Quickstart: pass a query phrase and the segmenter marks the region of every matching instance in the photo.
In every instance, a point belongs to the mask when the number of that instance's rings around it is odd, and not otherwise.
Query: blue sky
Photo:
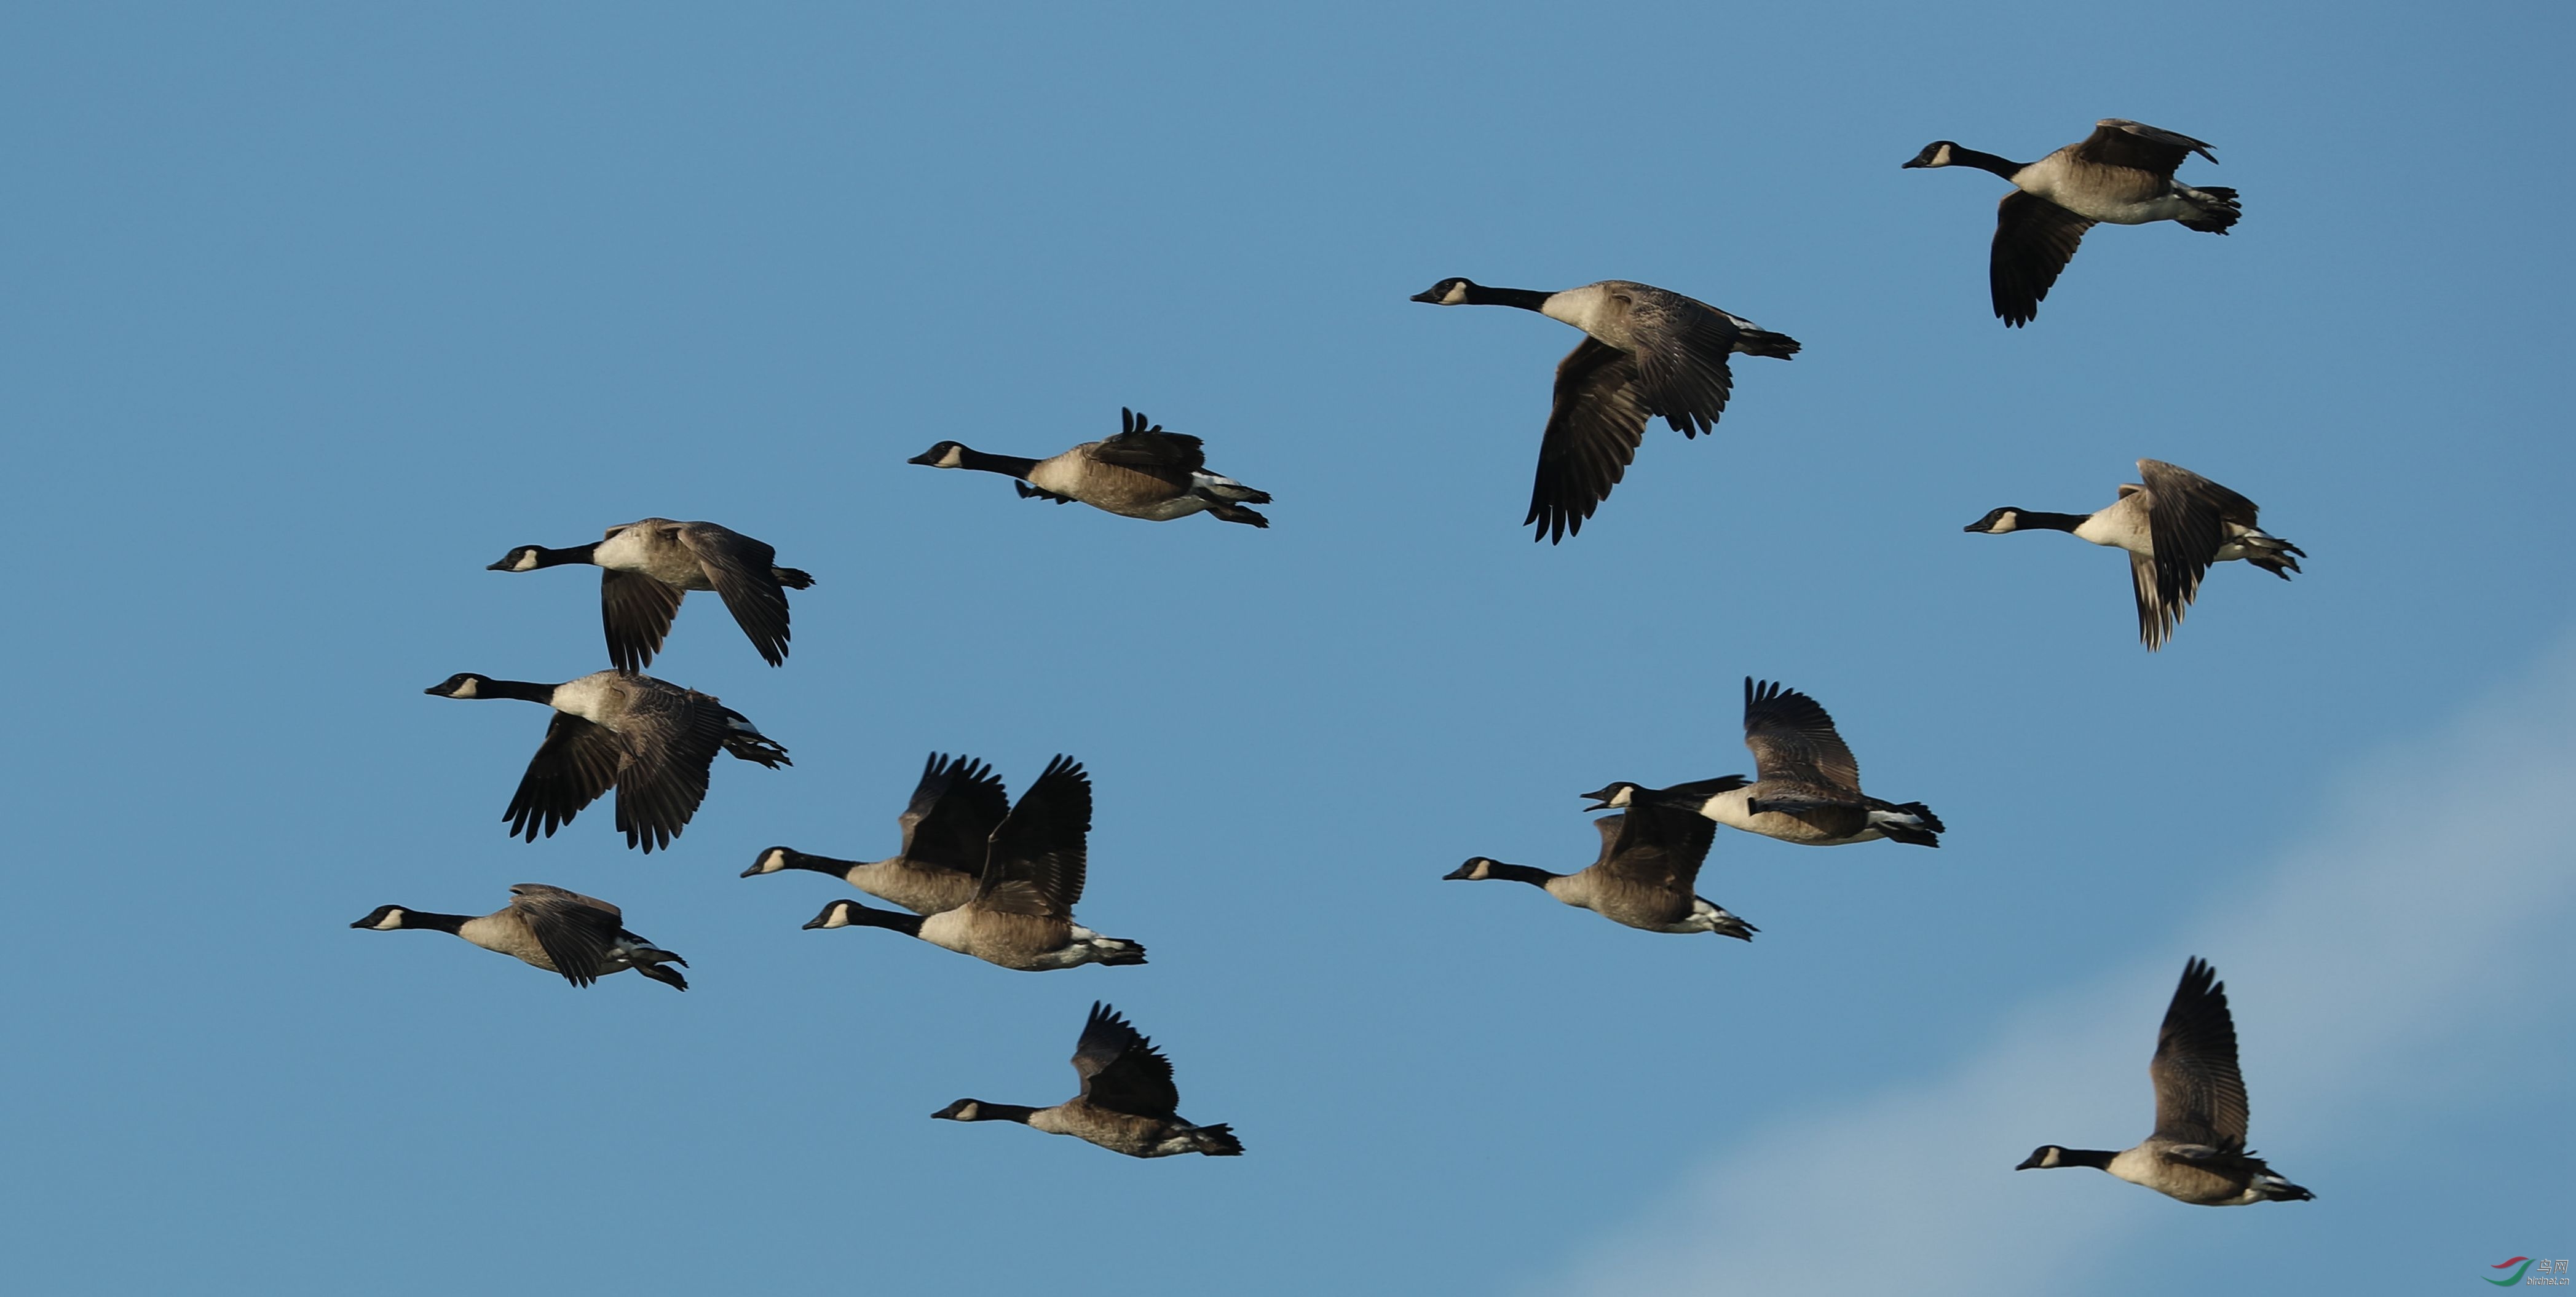
[[[1709,1292],[1825,1281],[1916,1292],[2449,1291],[2507,1255],[2576,1256],[2567,1154],[2576,853],[2554,829],[2576,771],[2576,642],[2556,518],[2569,473],[2560,148],[2567,18],[2537,6],[2090,9],[1630,6],[1614,28],[1562,6],[894,10],[455,6],[434,14],[248,5],[15,9],[0,17],[0,99],[15,198],[0,211],[12,529],[30,563],[0,647],[19,684],[6,1028],[6,1254],[29,1291],[441,1291],[646,1277],[676,1288],[1308,1292]],[[591,578],[483,571],[512,544],[569,545],[646,514],[726,522],[810,572],[788,666],[766,669],[710,599],[692,600],[654,674],[724,696],[795,753],[788,771],[731,763],[669,854],[623,850],[604,806],[535,846],[504,839],[499,814],[545,723],[537,708],[424,698],[450,672],[560,680],[603,666]],[[1085,923],[1152,948],[1148,967],[1015,975],[877,932],[800,932],[837,883],[735,876],[766,845],[876,857],[929,750],[989,758],[1018,790],[1059,750],[1084,759],[1099,791]],[[1570,869],[1593,851],[1577,790],[1746,770],[1735,718],[1744,675],[1784,679],[1832,708],[1875,794],[1937,807],[1947,845],[1810,850],[1723,834],[1700,889],[1764,929],[1752,945],[1631,933],[1518,890],[1439,881],[1470,853]],[[1747,360],[1713,438],[1652,430],[1629,478],[1575,542],[1534,547],[1517,525],[1565,327],[1517,311],[1436,311],[1404,299],[1446,274],[1535,289],[1630,277],[1695,295],[1805,342],[1793,363]],[[2226,240],[2166,227],[2096,230],[2029,330],[2000,328],[1984,298],[1996,179],[1897,167],[1935,137],[2029,158],[2122,115],[2210,139],[2247,214]],[[2125,1145],[2145,1132],[2154,1020],[2190,954],[2230,983],[2259,1146],[2319,1201],[2210,1213],[2086,1174],[2013,1175],[2034,1144]],[[1989,507],[2096,508],[2149,455],[2240,489],[2311,556],[2299,581],[2218,570],[2167,652],[2139,650],[2120,558],[2063,539],[1961,535]],[[1277,495],[1271,530],[1124,520],[902,463],[938,439],[1033,455],[1112,433],[1121,405],[1207,439],[1213,466]],[[1111,999],[1175,1058],[1187,1116],[1235,1124],[1248,1156],[1141,1163],[1024,1130],[927,1121],[954,1097],[1052,1103],[1089,1001]],[[622,976],[585,990],[440,937],[349,932],[378,903],[480,913],[524,880],[602,894],[693,965],[687,996]]]

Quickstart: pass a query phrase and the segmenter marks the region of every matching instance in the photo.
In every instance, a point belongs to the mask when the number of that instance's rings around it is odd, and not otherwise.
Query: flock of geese
[[[763,542],[714,523],[645,518],[568,549],[517,545],[489,567],[514,574],[576,564],[601,568],[601,617],[611,668],[553,685],[460,672],[424,692],[449,699],[513,699],[548,706],[549,726],[502,815],[514,837],[551,836],[612,790],[616,828],[640,852],[669,848],[701,805],[719,752],[772,769],[790,764],[786,749],[716,697],[645,675],[690,590],[716,593],[766,663],[783,666],[791,643],[788,592],[815,584]],[[993,766],[967,755],[931,755],[901,816],[898,853],[871,862],[768,847],[741,876],[801,871],[829,875],[900,910],[835,898],[805,928],[878,927],[1012,970],[1145,964],[1145,946],[1079,925],[1094,790],[1081,762],[1059,754],[1013,799]],[[1631,929],[1752,939],[1758,928],[1695,890],[1718,826],[1812,847],[1881,840],[1937,849],[1946,826],[1929,806],[1864,794],[1857,761],[1822,704],[1785,684],[1745,679],[1742,725],[1756,772],[1656,787],[1621,779],[1589,793],[1602,845],[1592,864],[1565,874],[1475,855],[1447,879],[1521,882]],[[1613,279],[1555,292],[1488,287],[1454,276],[1413,297],[1424,304],[1514,306],[1573,325],[1586,336],[1559,365],[1525,525],[1553,544],[1578,534],[1629,468],[1650,418],[1690,437],[1714,429],[1732,393],[1731,355],[1793,359],[1800,342],[1671,290]],[[2087,138],[2026,165],[1936,140],[1904,167],[1977,166],[2008,181],[1989,258],[1993,311],[2008,327],[2026,326],[2092,225],[2166,222],[2224,235],[2241,213],[2235,190],[2178,184],[2174,172],[2206,143],[2135,122],[2106,119]],[[2195,1205],[2312,1199],[2246,1149],[2247,1107],[2224,985],[2195,957],[2168,1006],[2151,1064],[2158,1112],[2151,1136],[2123,1152],[2041,1146],[2021,1169],[2090,1166]],[[1966,531],[2054,530],[2129,553],[2142,642],[2152,651],[2167,643],[2212,564],[2239,559],[2287,580],[2303,551],[2261,530],[2250,499],[2174,464],[2139,459],[2142,480],[2090,515],[1997,507]],[[1009,476],[1018,494],[1158,522],[1199,515],[1266,529],[1269,494],[1207,469],[1202,442],[1127,410],[1117,434],[1040,459],[985,452],[945,439],[908,462]],[[961,1099],[931,1115],[948,1121],[1014,1121],[1138,1157],[1241,1154],[1231,1128],[1182,1120],[1170,1062],[1114,1008],[1095,1001],[1076,1043],[1077,1097],[1046,1108]],[[685,992],[685,959],[630,930],[616,905],[550,885],[517,884],[506,907],[478,917],[380,905],[352,928],[443,931],[584,986],[627,969]]]

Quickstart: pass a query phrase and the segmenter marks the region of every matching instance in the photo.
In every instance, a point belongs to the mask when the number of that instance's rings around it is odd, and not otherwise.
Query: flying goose
[[[542,970],[558,973],[577,988],[629,968],[683,992],[688,989],[685,977],[665,964],[687,965],[685,959],[624,928],[619,906],[546,884],[526,883],[511,886],[512,901],[502,909],[481,917],[420,911],[397,905],[381,905],[350,927],[378,931],[421,929],[450,933],[483,948],[511,956]]]
[[[1089,778],[1079,763],[1059,754],[993,831],[977,889],[965,904],[925,916],[874,909],[849,900],[833,900],[805,929],[828,929],[859,925],[887,928],[1006,968],[1045,972],[1092,963],[1126,965],[1146,963],[1144,948],[1136,942],[1103,936],[1072,922],[1071,912],[1084,890],[1092,802]]]
[[[1079,501],[1114,514],[1153,521],[1168,521],[1204,511],[1219,520],[1267,528],[1267,517],[1243,505],[1271,503],[1271,495],[1206,470],[1201,438],[1167,431],[1141,414],[1122,407],[1122,432],[1110,438],[1081,444],[1044,460],[982,453],[953,440],[942,440],[907,462],[917,465],[996,472],[1019,480],[1014,487],[1023,498],[1041,498],[1060,503]]]
[[[1169,1060],[1112,1008],[1095,1001],[1071,1062],[1082,1082],[1078,1097],[1044,1109],[963,1098],[930,1115],[934,1118],[967,1122],[1001,1120],[1022,1123],[1047,1133],[1071,1135],[1107,1149],[1141,1159],[1195,1153],[1213,1156],[1239,1156],[1244,1150],[1227,1124],[1196,1126],[1176,1116],[1178,1097]]]
[[[602,567],[601,594],[603,624],[612,665],[640,672],[658,652],[687,590],[712,590],[719,595],[764,659],[772,666],[782,665],[788,652],[789,611],[784,589],[809,589],[814,579],[802,570],[775,566],[773,547],[714,523],[649,518],[609,528],[601,541],[562,550],[530,545],[516,546],[486,570],[524,572],[562,565],[587,564]]]
[[[782,846],[767,848],[741,876],[746,878],[793,868],[840,877],[854,887],[924,915],[963,906],[976,895],[986,861],[988,842],[1011,808],[1005,786],[989,765],[963,755],[952,759],[936,752],[929,757],[906,812],[901,815],[902,845],[897,856],[870,863],[812,855]]]
[[[1724,825],[1799,845],[1836,846],[1882,838],[1935,848],[1945,827],[1924,802],[1892,803],[1862,794],[1856,760],[1820,704],[1804,693],[1745,678],[1744,741],[1756,759],[1756,783],[1735,774],[1656,790],[1623,780],[1584,795],[1599,803],[1588,810],[1615,809],[1647,801],[1687,810]]]
[[[1998,507],[1964,528],[1965,532],[1999,534],[2028,529],[2064,531],[2095,544],[2123,549],[2130,554],[2141,641],[2153,652],[2169,641],[2212,563],[2242,559],[2286,581],[2300,570],[2301,548],[2258,529],[2258,506],[2241,495],[2179,466],[2150,459],[2136,461],[2144,484],[2122,484],[2113,504],[2088,515],[2042,512],[2009,507]]]
[[[1733,352],[1788,360],[1802,348],[1798,341],[1676,292],[1630,281],[1606,280],[1559,292],[1487,287],[1453,276],[1412,297],[1413,301],[1443,306],[1500,305],[1535,311],[1578,328],[1588,336],[1558,366],[1551,412],[1543,434],[1531,503],[1524,525],[1536,525],[1533,538],[1558,543],[1579,529],[1622,478],[1654,415],[1689,438],[1713,428],[1726,406],[1733,383],[1728,358]]]
[[[2124,1151],[2075,1150],[2052,1144],[2039,1147],[2016,1170],[2090,1166],[2193,1205],[2230,1206],[2259,1202],[2313,1200],[2314,1193],[2272,1172],[2264,1160],[2247,1151],[2248,1102],[2238,1063],[2238,1045],[2223,986],[2209,964],[2196,957],[2189,960],[2162,1023],[2150,1071],[2156,1095],[2156,1123],[2148,1139]]]
[[[1962,147],[1951,141],[1935,141],[1902,166],[1906,169],[1967,165],[2010,180],[2016,189],[2001,200],[1990,256],[1990,286],[1994,313],[2010,327],[2021,327],[2035,317],[2037,307],[2075,252],[2083,234],[2099,221],[2133,226],[2171,219],[2191,230],[2225,235],[2242,213],[2235,189],[2220,187],[2197,188],[2176,183],[2173,174],[2190,153],[2217,162],[2203,141],[2132,121],[2103,118],[2089,137],[2027,165]]]
[[[1624,926],[1665,933],[1715,933],[1749,941],[1758,929],[1716,904],[1694,894],[1695,882],[1715,834],[1710,821],[1685,811],[1647,802],[1595,822],[1603,844],[1597,862],[1574,874],[1562,875],[1479,856],[1470,858],[1444,880],[1508,880],[1536,885],[1562,903],[1587,909]]]
[[[617,790],[616,823],[630,846],[648,852],[668,845],[691,819],[705,794],[712,760],[718,749],[773,769],[790,763],[786,750],[716,698],[632,672],[611,669],[557,685],[495,679],[475,673],[459,673],[423,692],[453,699],[513,699],[547,704],[556,712],[505,813],[511,834],[533,843],[541,832],[548,837],[611,787]]]

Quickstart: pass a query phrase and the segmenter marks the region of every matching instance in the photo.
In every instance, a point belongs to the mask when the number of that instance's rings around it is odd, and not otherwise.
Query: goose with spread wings
[[[630,847],[649,852],[669,845],[695,814],[706,792],[713,758],[719,751],[772,768],[791,764],[785,749],[715,697],[632,672],[611,669],[557,685],[499,679],[462,672],[423,692],[453,699],[512,699],[547,704],[555,714],[504,815],[511,834],[531,842],[555,832],[612,787],[616,792],[616,824]]]
[[[1536,527],[1533,538],[1557,543],[1579,531],[1626,473],[1653,416],[1690,438],[1714,428],[1732,395],[1731,355],[1736,353],[1788,360],[1802,348],[1795,339],[1676,292],[1632,281],[1608,280],[1558,292],[1489,287],[1453,276],[1412,297],[1413,301],[1443,306],[1498,305],[1534,311],[1581,329],[1587,336],[1558,365],[1552,409],[1543,434],[1530,507],[1523,524]]]
[[[2097,545],[2125,550],[2129,554],[2141,642],[2152,652],[2168,643],[2213,563],[2243,560],[2286,581],[2301,568],[2302,548],[2259,529],[2259,507],[2240,494],[2177,465],[2149,459],[2136,461],[2143,483],[2121,484],[2115,502],[2088,515],[1999,507],[1962,529],[1970,533],[2001,534],[2026,530],[2060,530]]]
[[[1031,972],[1067,969],[1085,964],[1130,965],[1146,963],[1144,948],[1138,942],[1103,936],[1072,921],[1072,909],[1084,891],[1093,798],[1088,775],[1078,761],[1060,754],[1051,762],[992,833],[976,891],[964,905],[926,915],[894,913],[847,900],[833,900],[804,928],[881,927],[1007,968]]]
[[[602,568],[601,593],[603,625],[612,666],[640,673],[660,650],[688,590],[716,592],[763,658],[772,666],[784,665],[790,636],[787,590],[811,588],[814,578],[801,570],[777,566],[772,546],[714,523],[649,518],[607,529],[602,541],[559,550],[529,544],[515,547],[487,569],[516,573],[566,565],[592,565]]]
[[[1715,903],[1695,894],[1695,883],[1715,835],[1712,822],[1686,811],[1649,803],[1595,821],[1602,845],[1595,863],[1573,874],[1559,874],[1481,856],[1471,857],[1444,878],[1453,881],[1514,881],[1534,885],[1564,904],[1588,910],[1621,925],[1660,933],[1713,933],[1748,941],[1758,929]]]
[[[741,876],[745,878],[789,870],[817,872],[841,878],[851,886],[924,915],[965,906],[979,890],[990,838],[1011,809],[1006,787],[990,765],[969,757],[933,753],[927,760],[908,807],[899,819],[902,835],[899,854],[881,861],[865,862],[814,855],[783,846],[768,847]]]
[[[2097,223],[2136,225],[2172,220],[2191,230],[2225,235],[2242,213],[2236,189],[2187,186],[2173,179],[2180,165],[2194,153],[2216,164],[2210,145],[2190,137],[2125,119],[2102,119],[2088,138],[2061,148],[2032,163],[2017,163],[1944,140],[1930,143],[1902,168],[1976,167],[2006,179],[2016,187],[2001,200],[1990,256],[1990,291],[1995,315],[2011,327],[2025,326],[2074,253],[2085,233]]]
[[[2156,1123],[2149,1137],[2130,1149],[2118,1151],[2068,1149],[2054,1144],[2040,1146],[2016,1170],[2090,1166],[2193,1205],[2234,1206],[2266,1201],[2306,1201],[2316,1195],[2272,1171],[2266,1162],[2246,1149],[2249,1107],[2238,1061],[2238,1044],[2224,988],[2207,961],[2189,960],[2165,1015],[2150,1068],[2156,1099]]]
[[[374,931],[427,930],[449,933],[485,949],[514,957],[536,968],[561,975],[575,987],[587,987],[600,978],[630,969],[681,991],[688,990],[686,978],[668,965],[686,966],[687,960],[624,928],[619,906],[547,884],[526,883],[511,886],[512,901],[501,910],[481,916],[438,913],[389,904],[380,906],[349,926]]]
[[[1924,802],[1893,803],[1863,794],[1856,760],[1825,709],[1808,695],[1775,682],[1758,682],[1748,676],[1744,681],[1743,740],[1755,758],[1757,778],[1751,782],[1736,774],[1653,790],[1631,781],[1618,781],[1585,795],[1598,803],[1591,810],[1616,809],[1647,803],[1678,807],[1733,828],[1800,845],[1833,846],[1883,839],[1936,848],[1945,826]]]
[[[1123,408],[1121,433],[1103,440],[1087,442],[1045,459],[989,454],[946,439],[906,462],[937,468],[993,472],[1014,478],[1019,496],[1063,503],[1078,501],[1110,513],[1152,521],[1167,521],[1203,512],[1223,521],[1267,528],[1267,517],[1245,505],[1271,503],[1271,495],[1206,469],[1202,438],[1168,431],[1137,411]]]
[[[1004,1121],[1022,1123],[1047,1133],[1069,1135],[1131,1157],[1152,1158],[1194,1153],[1212,1156],[1239,1156],[1244,1150],[1228,1124],[1194,1125],[1175,1114],[1179,1100],[1170,1061],[1115,1010],[1095,1001],[1071,1060],[1082,1085],[1077,1097],[1048,1108],[961,1099],[930,1115],[934,1118],[965,1122]]]

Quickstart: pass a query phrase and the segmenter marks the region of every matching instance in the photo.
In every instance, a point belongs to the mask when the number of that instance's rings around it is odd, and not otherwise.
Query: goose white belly
[[[1614,323],[1608,292],[1600,283],[1557,292],[1546,299],[1540,311],[1547,316],[1573,326],[1611,345],[1623,347],[1627,335],[1624,327]]]
[[[479,947],[516,958],[546,971],[559,971],[524,923],[488,915],[469,919],[459,927],[456,935]]]
[[[2197,207],[2177,193],[2172,182],[2131,168],[2085,164],[2062,150],[2025,167],[2011,177],[2011,183],[2023,191],[2098,222],[2129,225],[2143,224],[2195,214]]]
[[[620,709],[622,699],[616,686],[614,672],[597,672],[555,687],[549,700],[551,706],[556,710],[605,725],[603,716]]]
[[[1795,816],[1775,811],[1754,812],[1749,809],[1750,802],[1759,796],[1759,783],[1715,794],[1700,805],[1698,813],[1718,824],[1797,845],[1834,846],[1873,840],[1886,836],[1874,823],[1854,834],[1839,836],[1827,834]]]
[[[2152,558],[2154,553],[2152,537],[2145,509],[2133,503],[2141,497],[2133,495],[2090,516],[2070,533],[2078,538],[2097,545],[2122,549],[2141,557]]]

